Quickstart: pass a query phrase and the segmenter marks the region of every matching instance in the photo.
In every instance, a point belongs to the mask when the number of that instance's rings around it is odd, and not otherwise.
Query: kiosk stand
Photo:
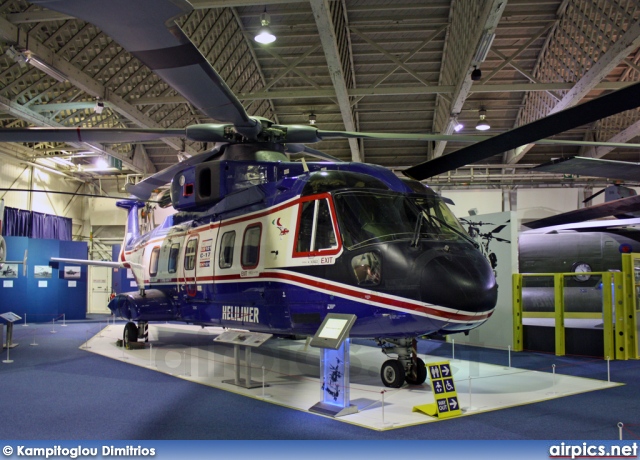
[[[214,342],[233,344],[234,348],[235,378],[230,380],[223,380],[223,383],[231,384],[248,389],[256,388],[264,386],[262,382],[252,381],[251,376],[251,349],[255,347],[259,347],[272,337],[272,334],[230,330],[224,332],[214,339]],[[245,347],[245,360],[246,378],[240,377],[240,361],[241,347]]]
[[[3,343],[3,347],[8,349],[11,348],[15,348],[18,344],[12,342],[13,328],[13,323],[23,318],[12,312],[6,312],[8,313],[0,314],[0,318],[4,319],[7,323],[7,334],[6,343]]]
[[[337,417],[359,412],[357,406],[350,404],[349,352],[350,344],[348,335],[356,319],[356,315],[335,314],[331,313],[327,315],[320,327],[310,342],[311,346],[322,348],[321,353],[320,379],[322,383],[321,388],[321,401],[312,406],[308,411],[328,416]]]
[[[11,312],[0,314],[0,318],[3,318],[7,323],[7,335],[6,342],[3,346],[3,348],[7,348],[7,358],[1,362],[8,364],[9,363],[13,363],[13,359],[11,361],[9,353],[10,349],[15,347],[19,344],[15,344],[12,342],[13,328],[13,323],[21,319],[19,316]],[[2,343],[2,334],[0,334],[0,343]]]

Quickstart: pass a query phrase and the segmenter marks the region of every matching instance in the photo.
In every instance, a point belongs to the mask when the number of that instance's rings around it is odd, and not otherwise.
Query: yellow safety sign
[[[435,402],[430,404],[426,404],[413,407],[413,412],[422,412],[428,415],[440,418],[446,418],[460,415],[462,414],[450,364],[447,360],[442,362],[427,363],[428,373],[433,391]]]

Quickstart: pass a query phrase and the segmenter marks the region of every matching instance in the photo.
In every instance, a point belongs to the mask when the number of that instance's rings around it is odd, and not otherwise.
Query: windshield
[[[420,238],[443,240],[460,240],[466,233],[452,213],[438,196],[431,196],[411,197],[395,193],[355,191],[335,194],[334,200],[342,238],[344,245],[350,249],[372,243],[402,239],[411,240],[415,236],[419,215],[425,210],[424,220],[419,227]]]

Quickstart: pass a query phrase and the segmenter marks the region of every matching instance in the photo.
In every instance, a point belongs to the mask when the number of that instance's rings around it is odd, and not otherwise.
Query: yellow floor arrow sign
[[[427,364],[428,372],[435,399],[435,403],[421,405],[413,407],[413,412],[422,412],[428,415],[440,418],[446,418],[460,415],[462,414],[452,373],[450,363],[446,361]]]

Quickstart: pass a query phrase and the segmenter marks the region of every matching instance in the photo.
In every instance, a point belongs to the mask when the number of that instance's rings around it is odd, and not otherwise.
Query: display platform
[[[149,342],[144,349],[126,350],[116,346],[116,341],[121,338],[124,324],[108,326],[81,346],[82,349],[131,364],[166,373],[180,378],[306,412],[320,399],[319,363],[319,349],[306,346],[306,340],[269,339],[264,345],[252,350],[252,378],[266,386],[248,389],[225,383],[235,375],[233,346],[213,341],[224,329],[169,324],[149,325]],[[463,416],[557,398],[585,392],[610,388],[621,384],[537,371],[533,371],[454,359],[450,363]],[[357,405],[359,412],[334,419],[376,430],[384,430],[439,421],[434,417],[412,411],[414,407],[434,402],[434,393],[428,384],[397,389],[384,388],[380,381],[380,366],[386,359],[378,347],[351,344],[351,403]],[[421,355],[427,365],[431,362],[443,361],[442,357]]]

